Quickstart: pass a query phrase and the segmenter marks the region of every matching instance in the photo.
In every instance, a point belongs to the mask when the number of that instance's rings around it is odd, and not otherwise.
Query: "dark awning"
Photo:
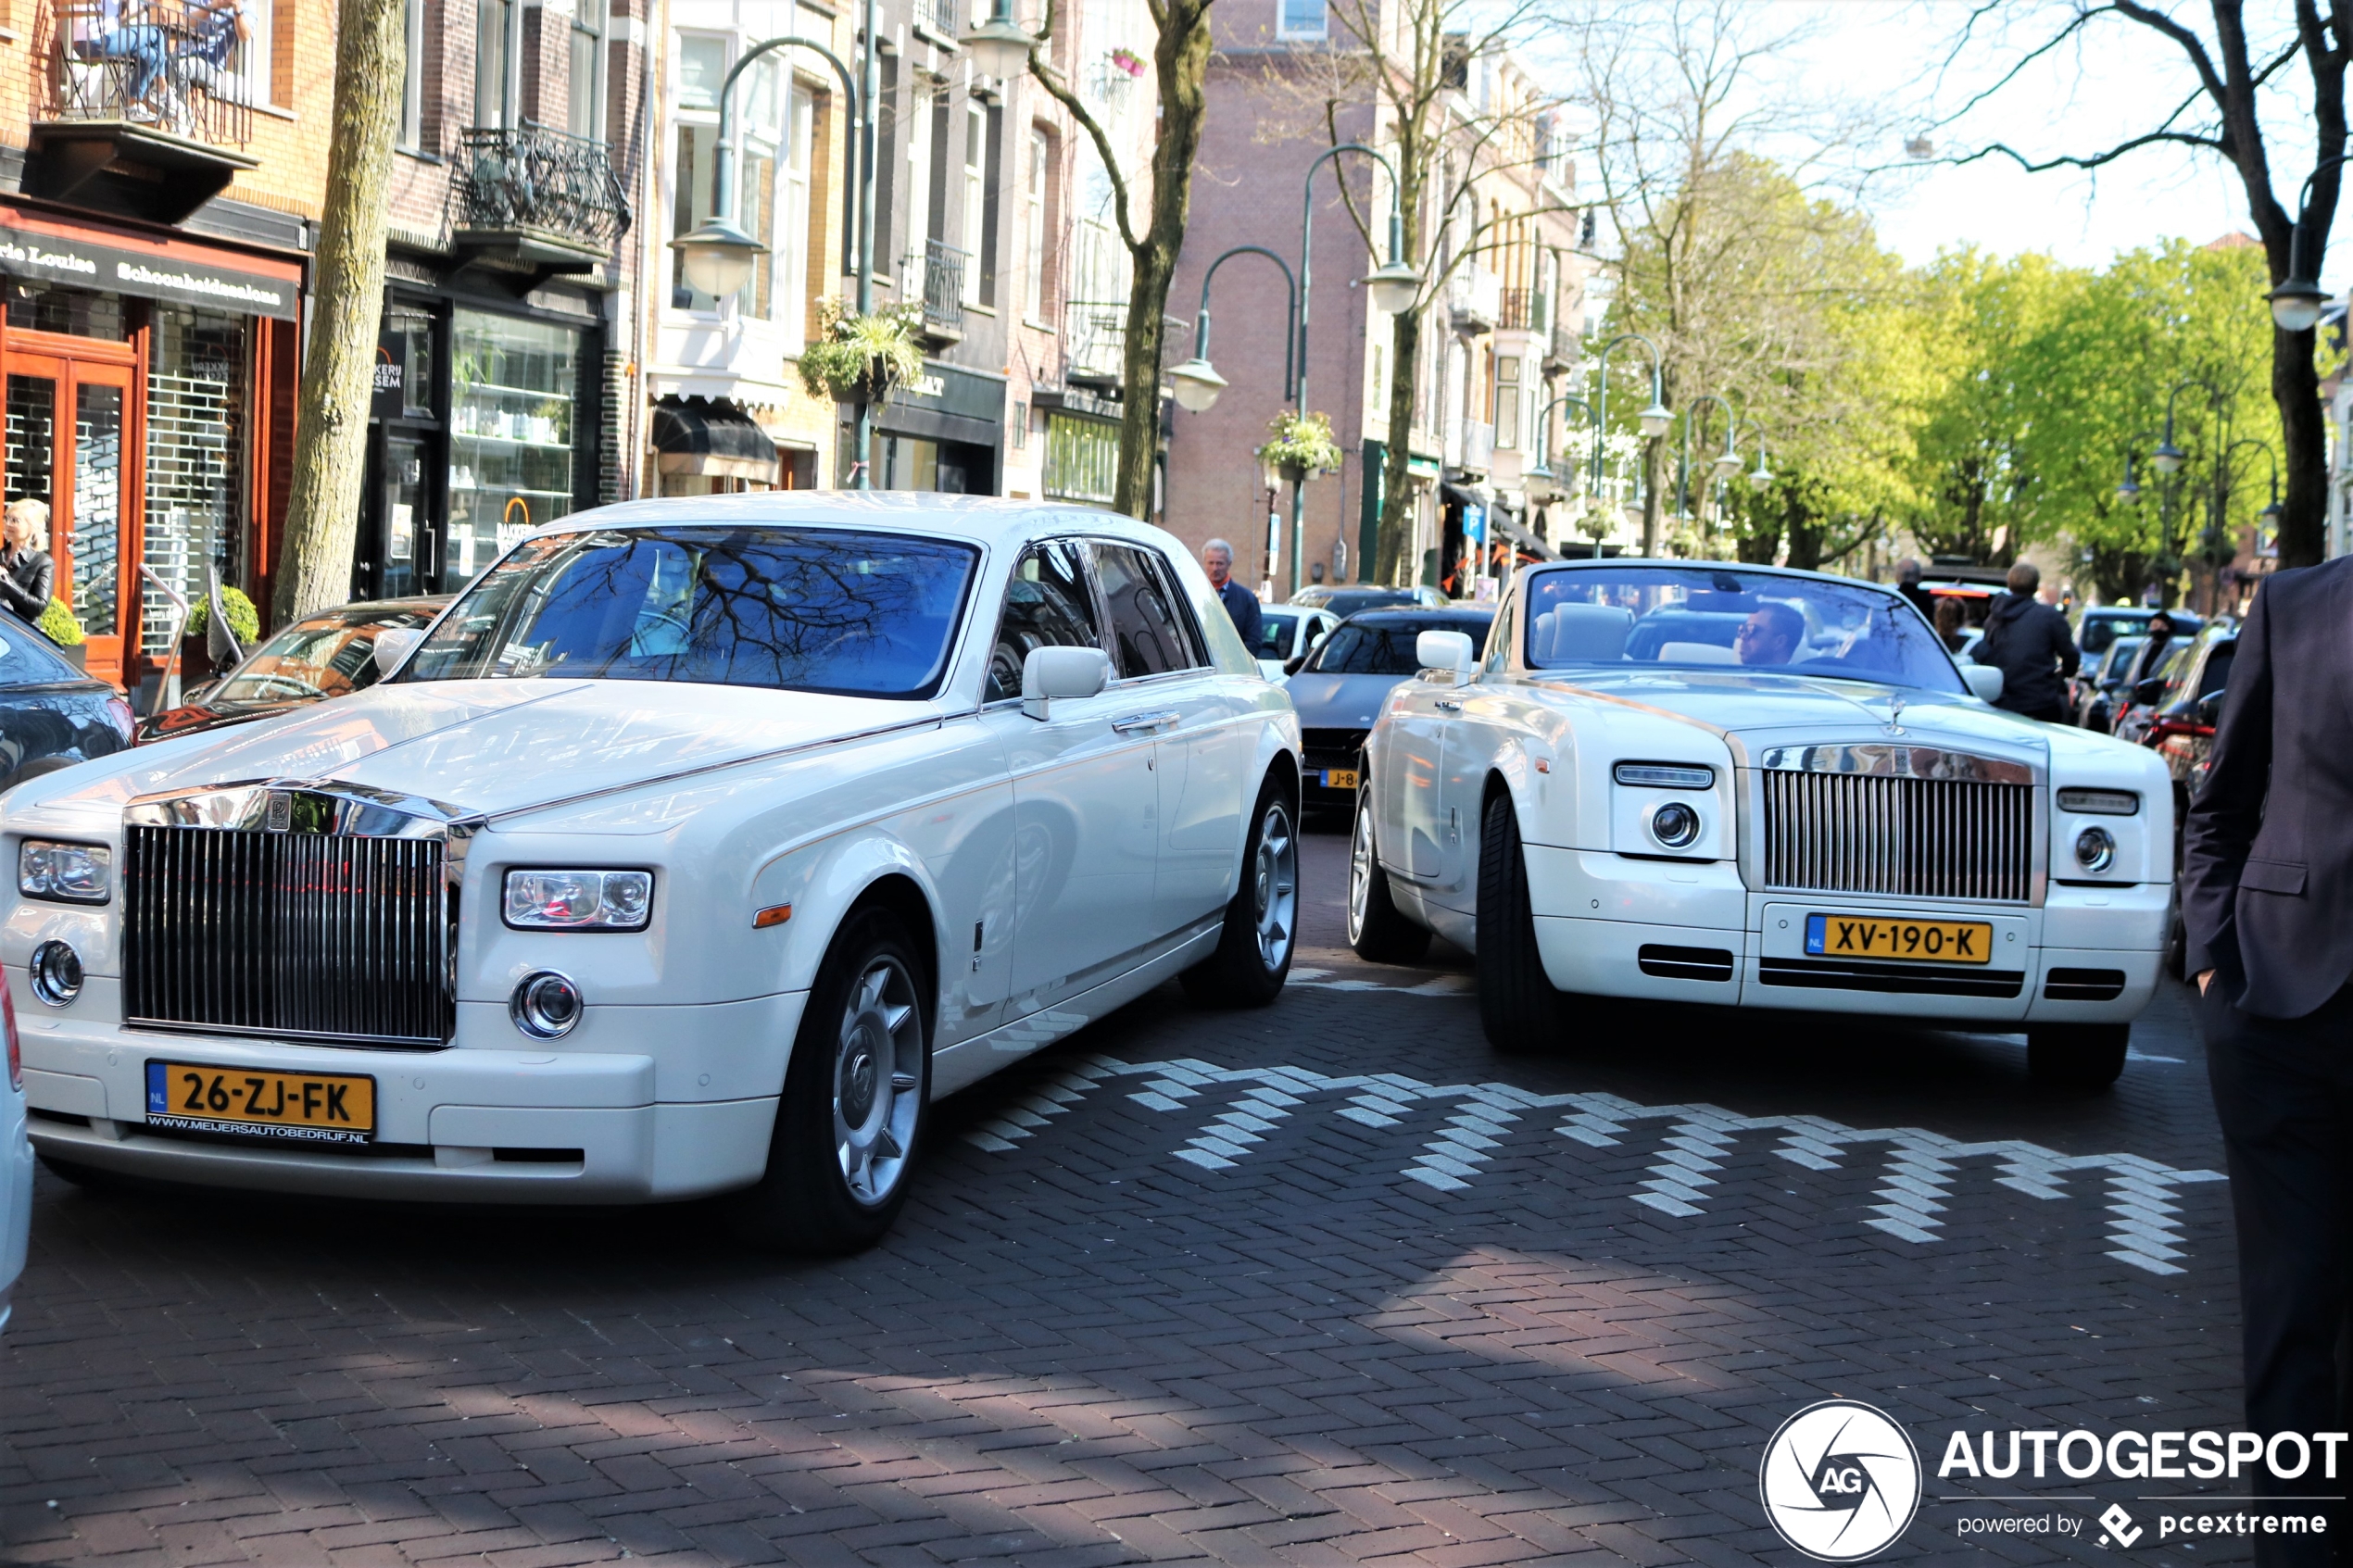
[[[651,430],[660,472],[711,475],[776,483],[780,473],[775,443],[742,408],[724,401],[668,397],[654,406]]]

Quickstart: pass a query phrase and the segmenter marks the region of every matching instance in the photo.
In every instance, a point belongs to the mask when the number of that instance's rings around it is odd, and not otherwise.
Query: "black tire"
[[[1348,935],[1353,950],[1368,963],[1410,964],[1419,960],[1428,951],[1432,934],[1403,914],[1394,903],[1387,875],[1379,867],[1369,784],[1359,790],[1352,830],[1351,877],[1347,906]]]
[[[765,1172],[759,1183],[727,1199],[729,1217],[739,1236],[767,1248],[802,1255],[842,1255],[870,1248],[891,1229],[911,1186],[929,1120],[932,979],[899,921],[882,909],[855,910],[830,944],[803,1013],[779,1104]]]
[[[1567,998],[1553,986],[1544,970],[1537,944],[1522,842],[1512,799],[1500,792],[1488,801],[1482,819],[1477,902],[1475,966],[1484,1033],[1495,1049],[1507,1053],[1538,1051],[1557,1046],[1567,1035]]]
[[[1263,1007],[1273,1003],[1283,991],[1296,947],[1300,907],[1298,799],[1277,775],[1267,776],[1252,810],[1237,891],[1227,906],[1218,944],[1212,955],[1181,973],[1181,984],[1194,1002],[1212,1007]]]
[[[2036,1083],[2057,1088],[2089,1091],[2104,1090],[2116,1082],[2125,1063],[2130,1030],[2129,1024],[2056,1024],[2031,1026],[2028,1032],[2030,1074]]]

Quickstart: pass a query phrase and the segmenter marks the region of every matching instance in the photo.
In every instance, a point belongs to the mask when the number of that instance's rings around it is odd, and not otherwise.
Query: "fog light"
[[[1668,848],[1680,849],[1693,844],[1701,832],[1701,822],[1698,812],[1692,807],[1680,802],[1670,802],[1657,808],[1651,815],[1650,831],[1658,843]]]
[[[525,976],[510,996],[510,1015],[518,1030],[536,1039],[554,1039],[568,1034],[576,1024],[585,1005],[579,988],[571,978],[557,972],[540,971]]]
[[[83,968],[76,951],[68,944],[57,939],[43,942],[33,952],[30,968],[30,985],[36,998],[51,1007],[65,1008],[78,997],[84,981]]]
[[[2108,830],[2095,826],[2083,829],[2075,840],[2074,852],[2080,866],[2091,872],[2104,872],[2113,865],[2116,853],[2116,841]]]

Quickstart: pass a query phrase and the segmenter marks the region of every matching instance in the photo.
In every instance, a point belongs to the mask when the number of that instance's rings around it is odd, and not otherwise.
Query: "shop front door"
[[[136,583],[139,467],[124,460],[132,449],[132,366],[24,352],[10,345],[6,382],[5,497],[43,500],[50,508],[50,552],[56,564],[55,596],[65,600],[85,634],[85,664],[91,674],[120,683],[137,652],[141,598]]]

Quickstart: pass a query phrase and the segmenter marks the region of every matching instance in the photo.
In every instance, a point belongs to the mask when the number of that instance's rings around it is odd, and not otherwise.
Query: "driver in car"
[[[1736,633],[1734,646],[1738,659],[1743,665],[1786,665],[1792,661],[1806,637],[1806,623],[1802,613],[1787,604],[1769,601],[1752,613]]]

